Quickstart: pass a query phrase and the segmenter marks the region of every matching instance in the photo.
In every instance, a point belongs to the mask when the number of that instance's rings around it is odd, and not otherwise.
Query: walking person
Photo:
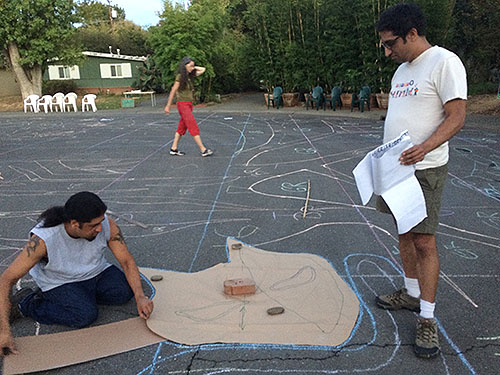
[[[193,82],[194,78],[204,73],[206,69],[195,65],[194,61],[189,57],[184,57],[179,64],[179,69],[169,95],[168,101],[164,109],[166,114],[170,114],[170,108],[175,94],[177,99],[177,108],[181,118],[178,125],[170,151],[171,155],[181,156],[186,154],[178,149],[179,142],[181,138],[188,130],[190,134],[199,148],[202,156],[204,157],[213,155],[213,151],[205,147],[200,136],[199,129],[193,114],[194,88]]]
[[[144,295],[138,268],[126,245],[120,229],[114,220],[105,214],[107,207],[96,194],[89,192],[79,192],[70,197],[63,206],[55,206],[46,210],[40,215],[39,222],[30,232],[30,238],[24,248],[8,268],[0,275],[0,345],[4,355],[17,352],[11,330],[11,323],[21,317],[29,317],[43,324],[58,324],[76,328],[86,327],[96,320],[98,315],[98,305],[118,305],[125,304],[134,296],[139,316],[147,320],[153,310],[153,302]],[[11,293],[12,286],[28,272],[39,287],[35,290],[24,287],[14,294]],[[106,261],[105,254],[109,248],[120,265],[122,270]]]
[[[401,64],[396,71],[392,79],[388,110],[384,126],[384,142],[394,139],[404,130],[408,130],[414,146],[403,152],[399,160],[403,165],[416,165],[415,174],[423,190],[428,217],[406,233],[399,235],[399,246],[404,272],[404,287],[394,293],[376,297],[376,304],[381,308],[389,310],[408,309],[419,313],[414,350],[418,357],[429,358],[437,355],[440,351],[437,322],[434,318],[435,302],[440,266],[435,234],[437,229],[443,189],[446,180],[449,155],[447,142],[463,127],[465,120],[467,92],[466,71],[461,61],[454,53],[438,46],[432,46],[427,40],[425,34],[425,16],[417,5],[409,3],[391,7],[381,14],[377,27],[386,56]],[[377,197],[377,210],[391,213],[382,198]]]

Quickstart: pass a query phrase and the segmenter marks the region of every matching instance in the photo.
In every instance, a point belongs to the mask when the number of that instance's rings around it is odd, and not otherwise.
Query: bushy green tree
[[[238,32],[234,32],[228,26],[230,19],[228,10],[230,6],[230,0],[197,0],[187,10],[180,6],[165,3],[165,9],[161,16],[159,25],[150,28],[151,36],[150,40],[154,53],[154,58],[157,64],[163,71],[165,83],[168,87],[173,84],[180,60],[185,56],[191,56],[197,64],[206,67],[206,71],[199,81],[198,89],[202,100],[216,90],[224,89],[228,85],[223,80],[230,82],[234,73],[237,69],[235,62],[236,52],[234,46],[239,37]]]
[[[101,3],[95,0],[83,0],[78,2],[76,9],[76,14],[81,24],[77,31],[75,39],[77,43],[82,46],[82,49],[90,51],[108,53],[110,46],[114,54],[119,49],[121,54],[144,56],[152,52],[147,41],[148,37],[148,32],[138,25],[125,19],[125,11],[121,8],[115,5],[111,6]],[[116,11],[116,17],[111,18],[111,10]]]
[[[392,61],[384,56],[384,52],[380,47],[376,24],[380,15],[384,10],[401,1],[395,0],[268,0],[264,2],[257,0],[246,0],[246,9],[243,16],[254,50],[254,65],[259,68],[254,72],[253,79],[262,78],[269,87],[278,84],[284,85],[285,90],[307,89],[319,83],[327,88],[334,85],[341,85],[345,90],[354,91],[367,83],[375,91],[388,91],[392,74],[396,66]],[[418,0],[420,4],[429,16],[429,35],[439,43],[446,41],[450,26],[454,0],[445,0],[438,2],[434,0]]]
[[[76,61],[79,52],[72,41],[75,29],[72,23],[76,21],[74,13],[74,0],[0,0],[0,46],[9,66],[14,73],[20,86],[23,97],[33,94],[41,95],[43,69],[46,65],[48,60],[57,58],[62,62]]]
[[[282,85],[286,91],[301,91],[308,90],[318,83],[327,89],[338,84],[346,90],[356,91],[363,85],[369,85],[373,92],[386,91],[390,88],[390,80],[397,65],[389,58],[385,57],[376,27],[380,14],[389,7],[406,0],[193,0],[191,7],[186,10],[166,2],[166,8],[159,26],[153,29],[152,43],[158,64],[164,71],[168,85],[172,84],[178,62],[182,56],[190,55],[199,63],[207,67],[207,73],[201,84],[202,96],[214,91],[223,92],[256,86],[261,82],[270,89],[276,85]],[[500,48],[500,38],[496,38],[500,21],[497,0],[414,0],[423,10],[428,20],[427,35],[429,42],[453,49],[463,59],[473,80],[485,80],[499,64]]]
[[[139,79],[134,84],[134,88],[139,89],[143,91],[147,91],[164,92],[164,84],[162,78],[162,74],[161,70],[157,67],[154,61],[151,57],[148,57],[143,66],[139,66],[138,69],[140,73]]]
[[[109,53],[109,46],[115,54],[118,48],[121,54],[140,56],[144,56],[152,52],[148,42],[148,31],[130,21],[124,20],[114,22],[113,30],[110,29],[110,25],[106,23],[97,24],[89,26],[79,27],[75,36],[77,43],[81,45],[84,50],[98,52]]]
[[[124,9],[119,7],[115,5],[111,6],[106,5],[95,0],[82,0],[77,3],[76,9],[76,14],[83,26],[100,25],[106,22],[111,28],[110,22],[124,20],[125,18],[125,13]],[[109,12],[113,9],[116,13],[116,17],[114,19],[110,20],[111,13]]]
[[[294,91],[306,87],[314,85],[321,74],[323,60],[323,44],[321,38],[321,29],[318,11],[320,3],[316,0],[290,0],[286,1],[270,0],[264,2],[257,0],[246,0],[247,8],[243,16],[244,20],[251,42],[255,69],[252,77],[257,80],[263,80],[269,88],[276,85],[282,85],[286,91]]]
[[[500,20],[500,5],[498,0],[457,0],[453,13],[453,19],[447,43],[451,49],[460,55],[464,61],[468,74],[468,79],[470,83],[478,83],[496,80],[494,73],[495,69],[500,69],[500,34],[499,30]],[[494,83],[498,84],[498,80]]]
[[[106,53],[109,53],[109,46],[112,46],[116,52],[116,46],[115,39],[110,30],[109,25],[103,24],[99,24],[101,25],[96,25],[80,27],[77,30],[75,34],[75,42],[81,46],[82,50]],[[125,50],[123,53],[126,54]]]

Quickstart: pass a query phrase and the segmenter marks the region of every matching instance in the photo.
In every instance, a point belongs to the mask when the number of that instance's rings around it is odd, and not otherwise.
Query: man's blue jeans
[[[78,328],[86,327],[97,319],[98,311],[97,304],[108,305],[118,305],[126,303],[133,297],[133,293],[123,272],[113,265],[97,276],[88,280],[65,284],[45,292],[39,291],[28,296],[19,303],[20,310],[22,314],[44,324],[58,324]]]

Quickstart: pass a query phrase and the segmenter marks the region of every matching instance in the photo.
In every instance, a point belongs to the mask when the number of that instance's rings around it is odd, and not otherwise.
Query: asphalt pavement
[[[0,114],[0,271],[4,271],[21,249],[38,215],[49,206],[63,204],[71,194],[85,189],[98,193],[115,214],[137,265],[192,273],[228,261],[224,245],[228,235],[260,249],[279,252],[317,254],[328,260],[361,302],[357,325],[348,341],[337,347],[318,346],[217,344],[183,346],[168,341],[126,353],[51,371],[55,374],[332,374],[344,373],[395,374],[408,373],[435,374],[498,374],[500,353],[500,326],[498,318],[500,270],[500,119],[477,116],[468,118],[465,128],[450,142],[450,162],[437,237],[441,266],[436,313],[439,324],[442,354],[431,360],[416,359],[412,349],[416,315],[408,311],[389,312],[375,307],[374,296],[392,291],[402,286],[401,263],[397,246],[397,233],[391,218],[375,211],[373,199],[367,206],[362,206],[351,171],[367,152],[381,144],[385,111],[308,110],[303,107],[268,109],[261,93],[240,96],[220,104],[194,108],[204,143],[215,151],[214,155],[203,159],[189,135],[182,138],[180,147],[187,155],[173,158],[168,153],[179,117],[175,111],[168,117],[163,112],[164,97],[159,97],[157,108],[146,101],[136,108],[98,112],[38,114],[10,113]],[[39,325],[24,318],[12,326],[16,337],[65,331],[67,327]],[[97,325],[125,319],[137,315],[133,302],[121,307],[101,307]],[[305,219],[303,213],[308,181],[310,185],[310,201]],[[28,275],[22,279],[22,286],[34,285]]]

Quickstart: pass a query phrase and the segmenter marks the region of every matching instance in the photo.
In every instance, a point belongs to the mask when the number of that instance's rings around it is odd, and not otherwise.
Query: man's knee
[[[133,296],[133,292],[129,285],[125,281],[122,285],[118,283],[114,285],[109,285],[104,288],[100,290],[97,296],[97,300],[98,304],[109,305],[119,305],[127,303]]]
[[[423,256],[434,255],[437,251],[435,237],[434,235],[426,234],[414,234],[413,240],[416,249],[419,254]]]
[[[87,327],[91,324],[97,319],[98,315],[98,310],[97,306],[91,305],[85,306],[79,306],[79,308],[72,311],[68,312],[68,318],[69,326],[75,328],[83,328]]]
[[[127,303],[133,296],[133,293],[131,289],[128,285],[124,285],[122,288],[116,287],[110,290],[108,290],[107,296],[106,296],[110,304],[116,304],[118,305]]]

